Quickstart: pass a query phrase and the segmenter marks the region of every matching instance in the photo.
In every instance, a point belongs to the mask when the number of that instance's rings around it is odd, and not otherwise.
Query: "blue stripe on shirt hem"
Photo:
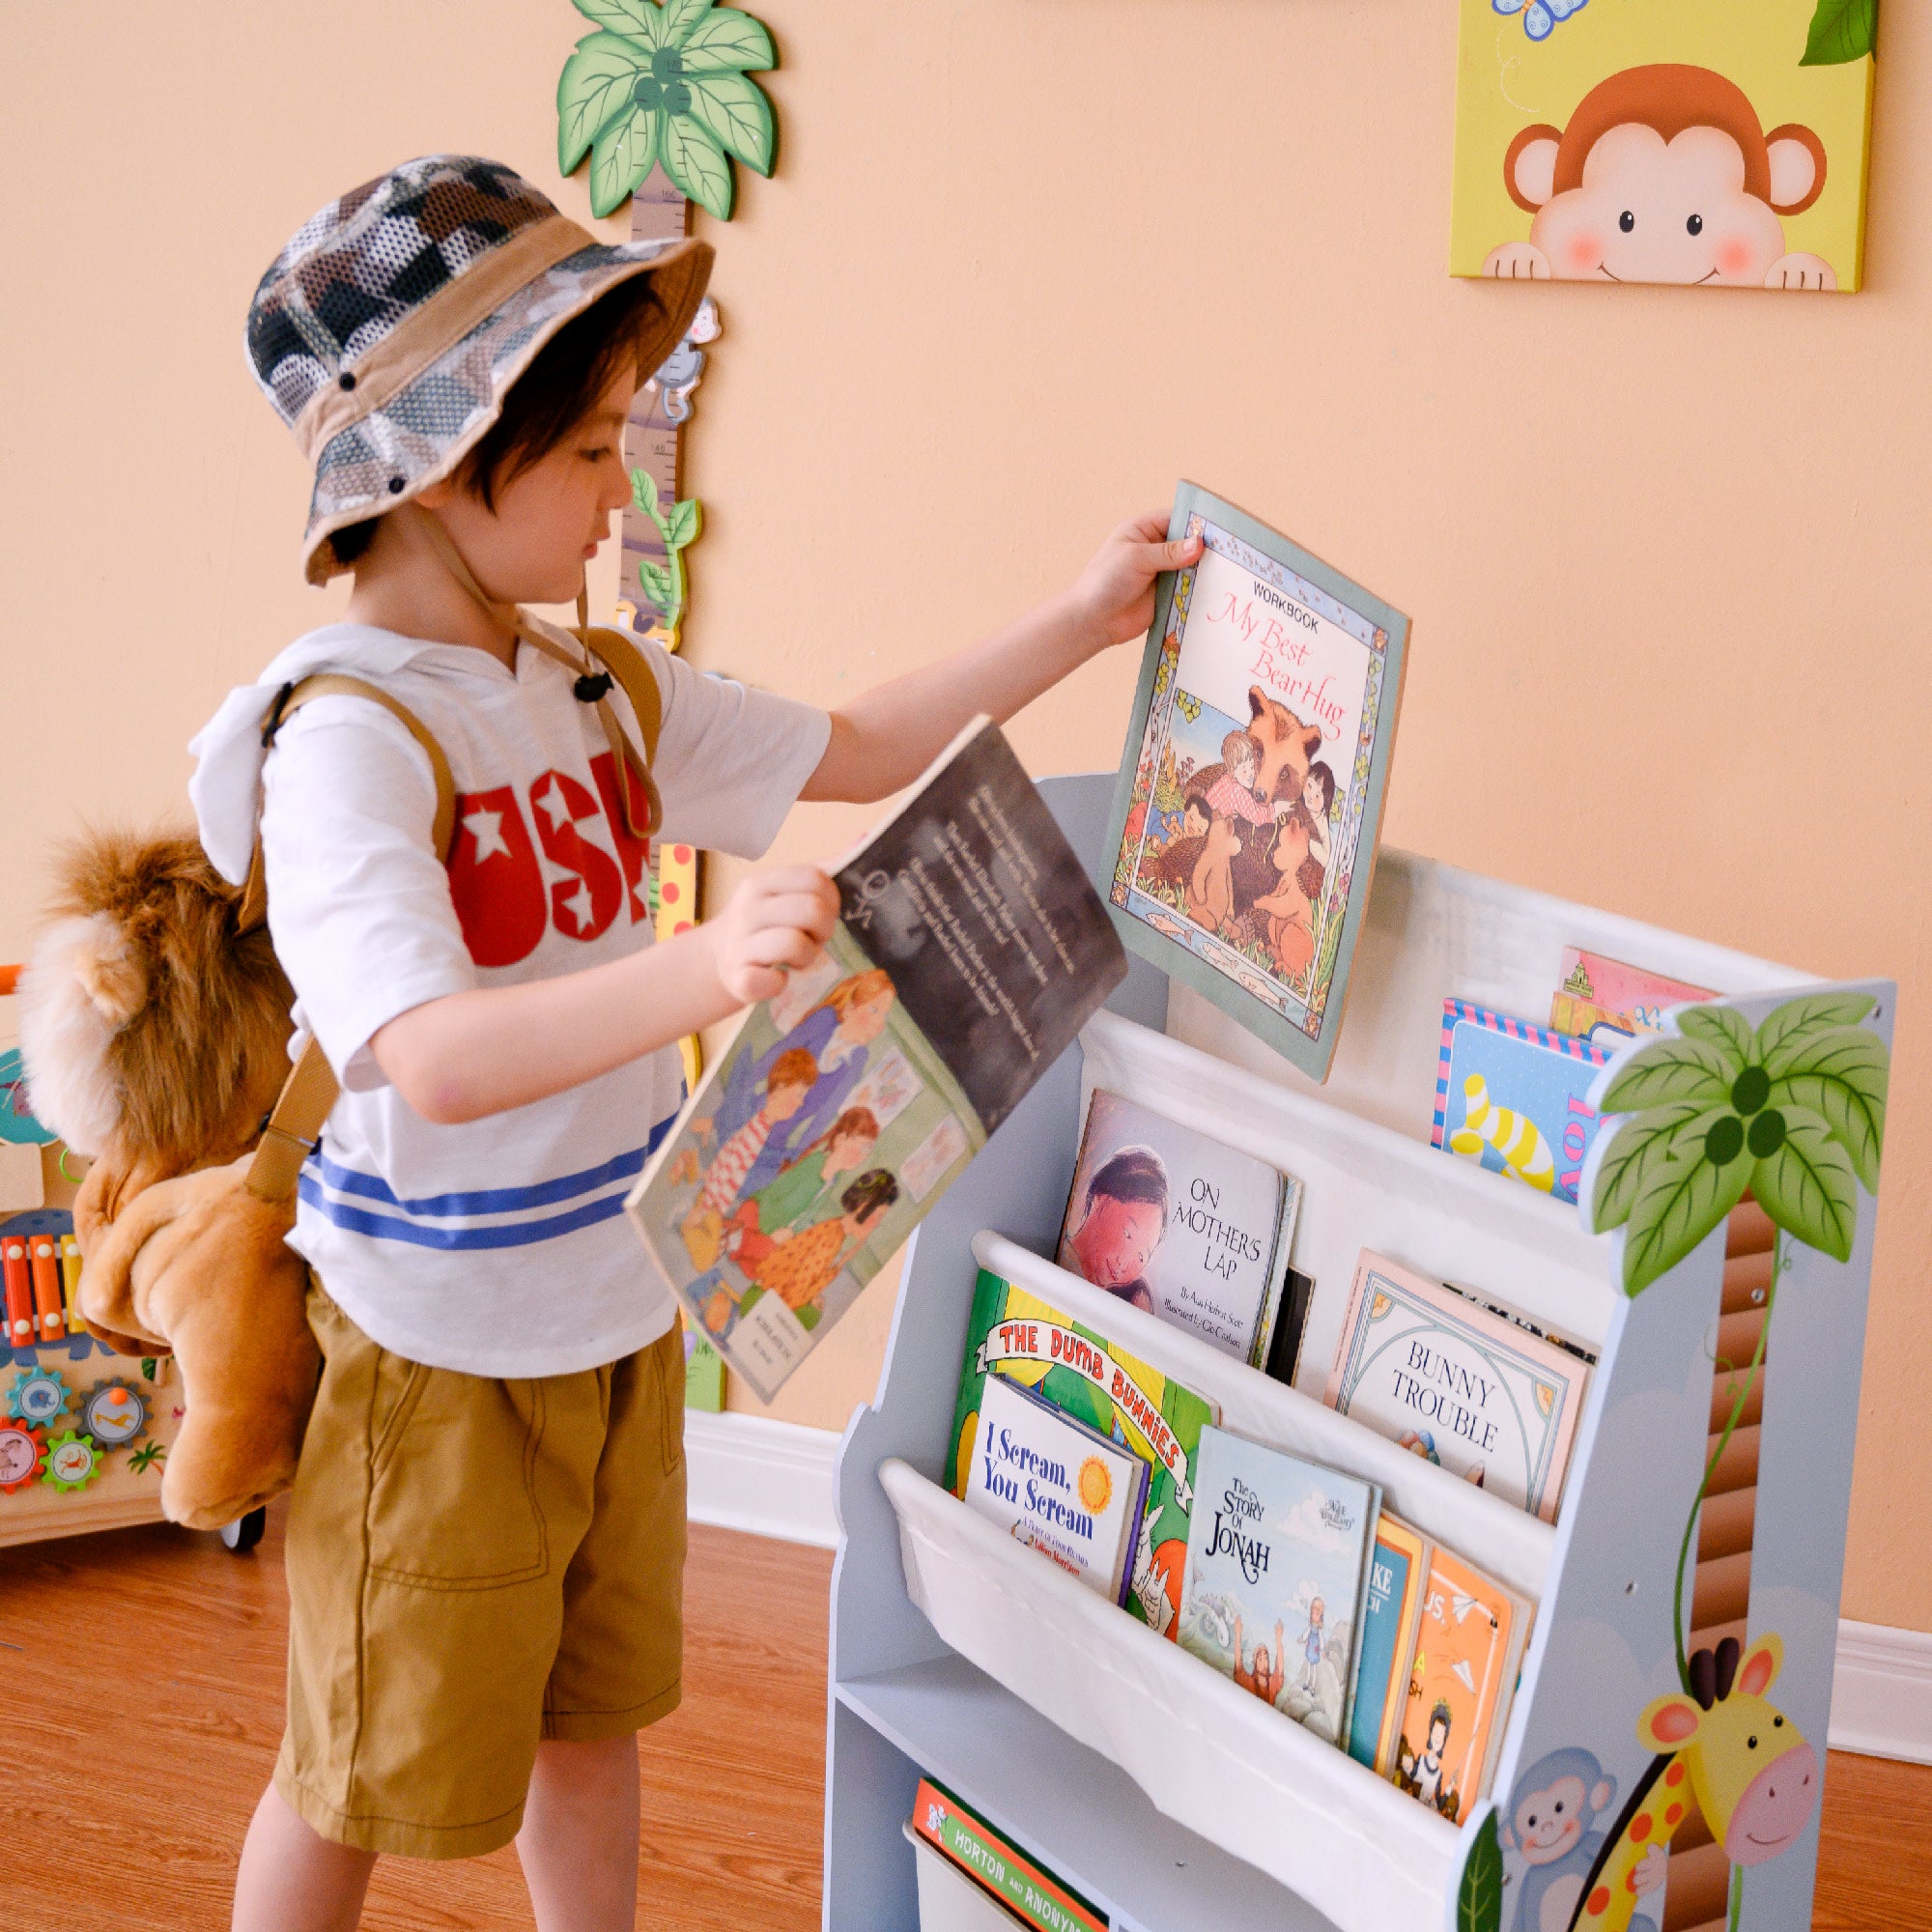
[[[489,1250],[527,1245],[558,1237],[615,1217],[624,1210],[624,1196],[614,1193],[562,1214],[538,1221],[468,1228],[443,1228],[423,1225],[359,1209],[327,1198],[312,1176],[305,1172],[299,1182],[300,1199],[335,1226],[353,1234],[447,1251]]]
[[[488,1214],[551,1206],[639,1174],[663,1141],[677,1117],[675,1111],[652,1127],[645,1147],[621,1153],[595,1168],[526,1186],[402,1199],[382,1179],[341,1166],[317,1151],[309,1165],[320,1170],[322,1181],[333,1191],[367,1199],[410,1214],[443,1217]]]

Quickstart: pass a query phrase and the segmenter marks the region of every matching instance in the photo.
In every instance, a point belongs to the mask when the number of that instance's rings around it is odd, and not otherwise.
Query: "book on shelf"
[[[1117,1605],[1123,1605],[1133,1580],[1134,1558],[1151,1469],[1145,1460],[1017,1382],[995,1376],[983,1387],[974,1448],[967,1466],[963,1502]]]
[[[1399,1787],[1459,1824],[1489,1791],[1533,1613],[1528,1603],[1465,1559],[1438,1544],[1431,1547],[1402,1726],[1390,1774]]]
[[[1409,1525],[1384,1510],[1378,1519],[1363,1616],[1360,1662],[1349,1734],[1349,1754],[1384,1776],[1392,1770],[1406,1709],[1432,1543]]]
[[[1302,1192],[1301,1181],[1248,1154],[1117,1094],[1096,1088],[1091,1097],[1059,1247],[1059,1265],[1124,1300],[1192,1332],[1221,1352],[1260,1368],[1266,1362]]]
[[[1024,1923],[1044,1932],[1109,1932],[1107,1916],[1029,1857],[937,1781],[923,1776],[917,1788],[909,1830],[1002,1903]]]
[[[1218,1419],[1219,1407],[1029,1292],[983,1268],[978,1274],[954,1414],[950,1490],[963,1498],[989,1384],[1005,1378],[1032,1390],[1058,1408],[1147,1460],[1151,1474],[1136,1544],[1126,1606],[1161,1634],[1173,1636],[1180,1608],[1191,1515],[1196,1506],[1202,1431]]]
[[[1549,1025],[1553,1030],[1615,1049],[1628,1037],[1662,1033],[1663,1013],[1673,1006],[1715,998],[1716,992],[1646,971],[1573,946],[1564,949],[1559,988],[1552,997]]]
[[[1171,517],[1170,537],[1201,536],[1206,547],[1197,564],[1160,579],[1098,880],[1125,944],[1217,1005],[1317,1080],[1327,1077],[1377,851],[1406,655],[1409,619],[1283,536],[1190,483],[1180,484]]]
[[[1601,1122],[1586,1098],[1598,1072],[1612,1058],[1611,1048],[1515,1019],[1463,999],[1444,1001],[1432,1145],[1574,1205],[1582,1167]]]
[[[1268,1378],[1289,1386],[1293,1385],[1315,1287],[1314,1278],[1290,1266],[1285,1269],[1276,1321],[1264,1368]]]
[[[1331,1744],[1346,1742],[1360,1649],[1357,1640],[1381,1491],[1377,1486],[1211,1426],[1203,1431],[1200,1497],[1191,1525],[1179,1645]]]
[[[1365,1249],[1359,1260],[1323,1401],[1434,1463],[1548,1521],[1554,1521],[1590,1369],[1577,1356],[1434,1282]]]
[[[841,913],[822,958],[753,1009],[691,1097],[626,1203],[652,1263],[703,1334],[761,1400],[771,1399],[1125,975],[1126,957],[1075,855],[998,727],[981,718],[962,732],[893,815],[834,870]]]

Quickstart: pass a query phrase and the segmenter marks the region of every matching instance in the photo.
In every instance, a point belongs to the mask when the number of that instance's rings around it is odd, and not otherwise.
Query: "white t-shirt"
[[[413,1361],[500,1378],[571,1373],[616,1359],[664,1334],[675,1312],[621,1210],[624,1197],[674,1118],[683,1095],[679,1053],[671,1045],[561,1094],[468,1124],[424,1122],[385,1080],[368,1042],[400,1012],[454,992],[555,977],[630,954],[652,943],[642,843],[630,838],[616,807],[614,768],[597,711],[576,699],[570,671],[525,644],[513,673],[483,652],[341,623],[308,635],[230,699],[191,747],[201,759],[191,790],[209,855],[231,879],[244,873],[259,796],[272,938],[298,996],[297,1026],[318,1037],[344,1089],[301,1179],[294,1244],[348,1315],[378,1343]],[[707,676],[645,643],[665,702],[654,768],[668,839],[756,858],[765,850],[827,744],[830,724],[820,710]],[[458,791],[457,829],[446,870],[430,846],[435,789],[426,754],[389,712],[355,696],[318,698],[287,720],[264,764],[259,722],[279,684],[326,668],[368,678],[411,708],[443,748]],[[637,743],[634,719],[619,690],[613,701]]]

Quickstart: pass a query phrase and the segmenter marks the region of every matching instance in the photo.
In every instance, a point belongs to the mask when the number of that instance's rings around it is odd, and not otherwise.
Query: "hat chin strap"
[[[610,700],[611,675],[597,668],[588,623],[587,587],[581,583],[577,598],[579,627],[575,634],[526,611],[520,605],[502,603],[491,598],[481,585],[441,520],[423,504],[412,502],[389,514],[408,513],[422,531],[451,578],[497,624],[508,626],[515,638],[563,666],[575,674],[577,698],[595,705],[616,766],[617,794],[630,835],[640,839],[648,836],[650,825],[639,823],[626,772],[627,760],[648,786],[648,764],[628,739]]]

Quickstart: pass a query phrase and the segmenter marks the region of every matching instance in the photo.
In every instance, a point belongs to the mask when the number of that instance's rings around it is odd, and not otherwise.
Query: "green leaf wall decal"
[[[756,18],[735,8],[716,7],[701,19],[680,46],[688,72],[729,70],[763,71],[776,66],[776,56],[768,31]]]
[[[658,156],[661,135],[667,118],[659,111],[634,108],[629,114],[608,125],[597,136],[593,146],[589,180],[591,212],[600,217],[613,213],[642,182]]]
[[[1783,1132],[1777,1148],[1756,1162],[1752,1184],[1758,1202],[1780,1228],[1842,1263],[1850,1259],[1857,1215],[1857,1180],[1849,1155],[1835,1141],[1826,1121],[1809,1110],[1795,1106],[1780,1111]]]
[[[1743,1068],[1742,1062],[1711,1042],[1664,1037],[1643,1048],[1618,1069],[1599,1104],[1602,1113],[1636,1113],[1676,1101],[1695,1101],[1705,1105],[1719,1105],[1728,1099],[1731,1086]]]
[[[1708,1109],[1696,1101],[1679,1101],[1641,1113],[1626,1123],[1608,1145],[1598,1168],[1592,1206],[1594,1230],[1602,1234],[1625,1223],[1642,1187],[1665,1159],[1700,1154],[1703,1138],[1720,1110]]]
[[[597,25],[611,32],[639,40],[647,49],[655,49],[662,42],[662,14],[655,0],[573,0],[579,12]]]
[[[1477,1832],[1464,1865],[1457,1901],[1456,1932],[1499,1932],[1504,1889],[1504,1868],[1494,1810],[1489,1811]]]
[[[741,72],[723,71],[712,72],[691,72],[687,77],[693,118],[699,120],[726,152],[766,177],[771,171],[776,128],[770,104],[760,88]]]
[[[707,128],[689,115],[676,114],[666,117],[659,156],[668,178],[679,190],[721,220],[729,218],[733,195],[733,181],[730,167],[723,150]]]
[[[1784,1061],[1784,1071],[1772,1082],[1768,1104],[1788,1114],[1794,1105],[1821,1117],[1846,1153],[1859,1179],[1871,1194],[1877,1192],[1888,1095],[1889,1060],[1882,1040],[1866,1030],[1851,1027],[1806,1036]]]
[[[1775,1080],[1782,1072],[1786,1055],[1797,1050],[1798,1044],[1807,1035],[1837,1028],[1857,1026],[1871,1012],[1877,1002],[1869,995],[1838,992],[1806,995],[1777,1008],[1756,1031],[1751,1058]]]
[[[1752,1180],[1753,1163],[1741,1147],[1720,1166],[1699,1151],[1695,1157],[1663,1161],[1653,1170],[1633,1204],[1626,1231],[1623,1288],[1633,1297],[1687,1257],[1725,1219]]]
[[[1800,66],[1817,66],[1844,64],[1874,53],[1878,0],[1819,0]]]
[[[562,70],[557,91],[559,172],[568,176],[582,161],[598,133],[627,108],[640,70],[640,51],[637,43],[609,33],[598,33],[585,38]]]
[[[679,502],[675,505],[669,518],[667,541],[669,548],[681,550],[695,541],[699,533],[701,515],[698,499],[693,498]]]

